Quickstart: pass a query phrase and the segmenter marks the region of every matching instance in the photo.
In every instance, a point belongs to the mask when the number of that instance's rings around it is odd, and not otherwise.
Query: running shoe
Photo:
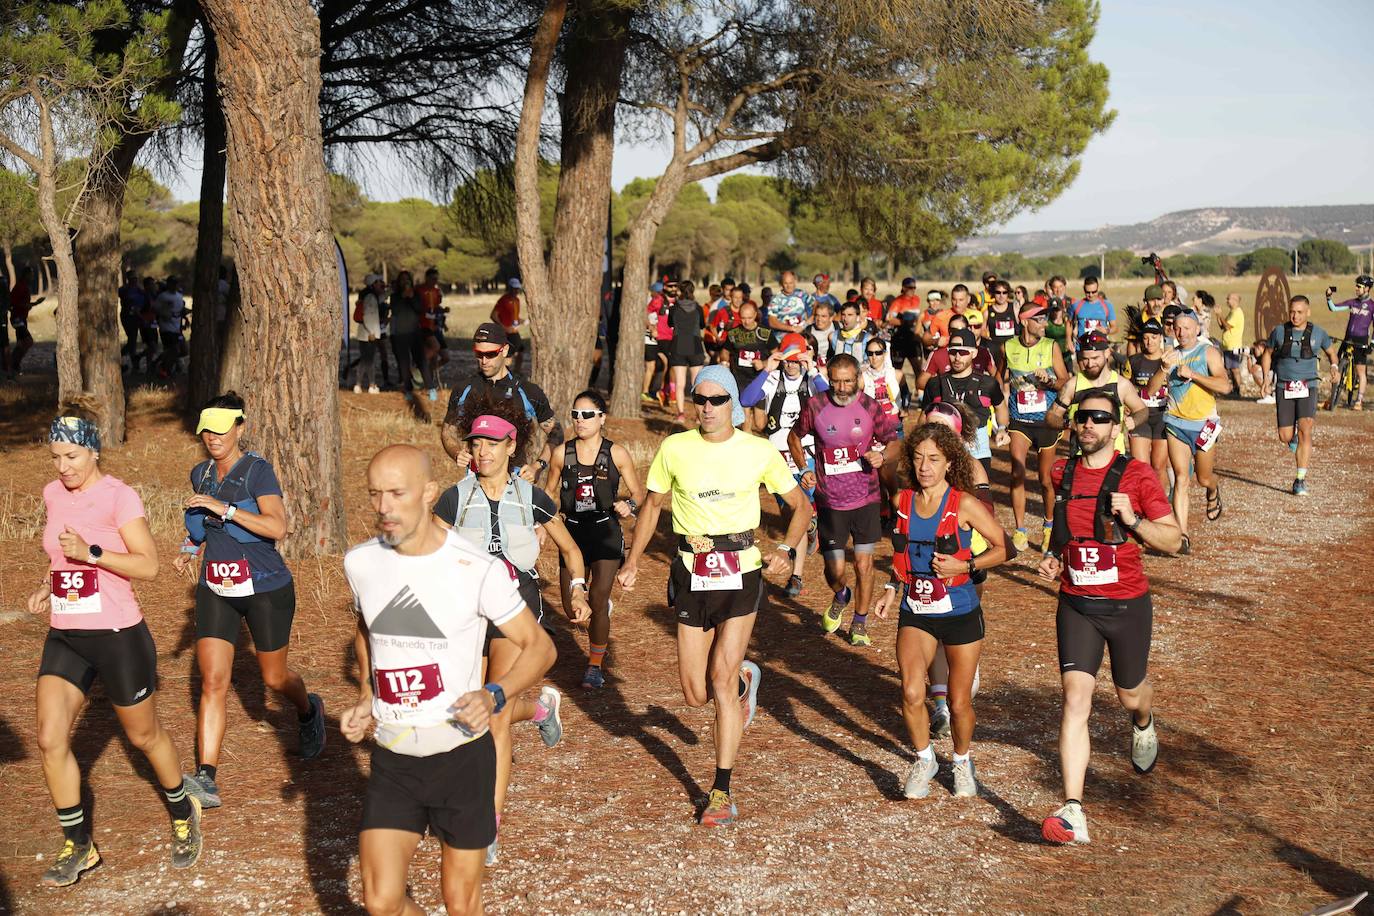
[[[589,689],[600,689],[604,687],[604,673],[600,665],[596,666],[588,666],[581,682],[581,687]]]
[[[437,389],[431,387],[428,391],[428,399],[432,402],[436,402],[438,394]]]
[[[1188,535],[1184,534],[1181,538],[1181,544],[1177,554],[1180,556],[1187,556],[1191,554],[1191,543]]]
[[[41,879],[42,885],[52,887],[63,887],[71,885],[78,881],[82,873],[95,867],[101,862],[101,857],[93,841],[88,839],[86,843],[80,845],[68,839],[59,853],[54,864],[45,871]]]
[[[852,623],[849,635],[849,641],[851,645],[869,647],[872,645],[872,640],[866,631],[866,622],[862,623]]]
[[[354,394],[359,394],[363,393],[363,387],[359,384],[355,384],[352,389]]]
[[[736,807],[728,793],[718,789],[712,789],[706,805],[700,816],[699,823],[705,827],[727,826],[732,824],[738,813]]]
[[[498,847],[499,839],[493,839],[486,849],[485,862],[485,867],[491,867],[497,864],[498,858]]]
[[[1134,724],[1134,719],[1132,715],[1132,728],[1131,759],[1133,767],[1138,774],[1147,774],[1152,771],[1157,761],[1158,749],[1158,742],[1153,715],[1145,728],[1140,728]]]
[[[918,799],[928,797],[930,789],[930,782],[938,772],[938,761],[932,753],[928,763],[918,756],[909,773],[904,786],[904,796],[909,799]]]
[[[1309,495],[1306,479],[1299,478],[1301,479],[1295,479],[1291,489],[1292,494],[1296,496],[1305,496]]]
[[[1068,802],[1042,821],[1042,837],[1051,843],[1066,844],[1072,843],[1085,844],[1090,842],[1085,813],[1078,802]]]
[[[216,808],[221,806],[222,802],[215,779],[205,772],[197,772],[197,773],[184,776],[184,781],[187,792],[197,798],[203,809]]]
[[[188,793],[187,797],[190,802],[192,810],[191,817],[183,820],[173,820],[172,864],[177,868],[188,868],[196,864],[202,850],[202,835],[200,821],[202,808],[199,799]]]
[[[1270,405],[1275,404],[1275,395],[1269,394],[1256,399],[1256,404],[1265,404]]]
[[[548,714],[540,722],[536,723],[546,747],[555,747],[561,740],[563,736],[563,728],[560,711],[562,696],[558,690],[551,686],[543,686],[536,704],[548,710]]]
[[[1052,527],[1043,527],[1042,542],[1041,549],[1042,553],[1046,554],[1051,553]]]
[[[948,704],[937,704],[930,718],[930,733],[933,738],[948,738],[951,733],[951,720]]]
[[[746,660],[740,665],[740,675],[745,681],[745,694],[740,698],[744,714],[744,723],[743,728],[747,730],[754,720],[757,710],[757,696],[762,673],[756,663]]]
[[[373,384],[368,387],[367,393],[371,395],[380,394],[380,389],[377,385]]]
[[[1012,535],[1013,545],[1017,551],[1027,551],[1029,548],[1029,540],[1027,532],[1023,529],[1018,528]]]
[[[411,378],[414,385],[418,387],[423,385],[424,380],[422,372],[418,367],[412,367],[411,374]]]
[[[308,699],[312,709],[312,716],[304,722],[299,724],[300,742],[300,752],[302,757],[307,760],[316,758],[322,753],[326,742],[326,733],[323,701],[317,694],[309,693]]]
[[[657,403],[657,399],[653,396],[646,392],[642,392],[641,395],[641,403],[646,403],[650,404]]]
[[[808,529],[807,554],[809,556],[814,555],[819,549],[819,540],[816,518],[813,516]]]
[[[841,624],[843,611],[851,599],[851,589],[847,586],[834,594],[832,603],[823,616],[822,625],[823,631],[828,634],[836,632]]]
[[[1295,434],[1289,441],[1288,446],[1290,452],[1296,454],[1298,449],[1298,439]]]
[[[792,598],[798,597],[803,588],[803,582],[802,577],[793,574],[789,579],[788,583],[784,590],[785,597]]]
[[[978,788],[974,764],[970,756],[968,761],[963,763],[956,761],[953,765],[954,796],[965,798],[978,796]]]

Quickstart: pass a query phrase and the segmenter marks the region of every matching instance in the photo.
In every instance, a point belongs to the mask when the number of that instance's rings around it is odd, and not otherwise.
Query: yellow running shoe
[[[709,796],[707,804],[702,813],[699,822],[703,827],[727,826],[732,824],[737,814],[737,809],[728,793],[718,789],[713,789]]]
[[[1029,541],[1027,533],[1022,529],[1018,529],[1012,534],[1013,546],[1019,552],[1023,552],[1029,549]]]
[[[843,612],[851,597],[851,590],[848,586],[835,593],[832,603],[823,616],[822,623],[822,628],[825,633],[832,634],[838,630],[841,624]]]

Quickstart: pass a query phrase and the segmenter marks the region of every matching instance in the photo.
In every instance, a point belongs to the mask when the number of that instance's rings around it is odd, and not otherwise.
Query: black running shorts
[[[947,645],[963,645],[977,642],[985,637],[985,628],[981,604],[968,613],[951,616],[915,614],[908,609],[903,600],[898,622],[899,630],[903,627],[913,627],[931,634],[937,642]]]
[[[530,574],[522,570],[516,569],[517,589],[526,605],[535,616],[536,622],[543,623],[543,615],[542,594],[538,580]],[[489,621],[487,627],[482,654],[485,658],[489,653],[492,640],[505,638],[498,627]]]
[[[592,563],[605,560],[622,561],[624,554],[624,538],[618,518],[613,516],[597,521],[594,516],[585,521],[576,516],[566,517],[565,523],[581,553],[585,566],[589,568]],[[560,569],[565,568],[560,554]]]
[[[1142,424],[1138,424],[1129,432],[1129,436],[1135,438],[1144,438],[1152,440],[1162,440],[1166,438],[1164,419],[1166,412],[1164,408],[1150,407],[1148,419]]]
[[[1305,418],[1314,419],[1317,411],[1318,385],[1317,380],[1308,380],[1308,396],[1301,398],[1285,398],[1285,382],[1281,381],[1276,382],[1274,394],[1276,404],[1277,428],[1288,428],[1296,426],[1296,420]]]
[[[84,630],[51,628],[45,642],[38,675],[57,676],[75,685],[86,694],[98,676],[111,702],[117,706],[134,706],[153,695],[157,689],[156,648],[145,621],[141,620],[132,627],[116,629]]]
[[[293,582],[274,590],[243,597],[225,597],[215,594],[202,579],[196,590],[195,609],[197,639],[216,638],[236,644],[242,623],[246,621],[256,652],[274,652],[288,645],[296,602]]]
[[[856,552],[872,552],[872,548],[882,536],[881,507],[877,502],[852,509],[834,509],[821,505],[817,509],[819,546],[822,553],[845,550],[852,538]]]
[[[365,793],[361,830],[378,829],[402,830],[423,836],[427,830],[453,849],[483,849],[497,837],[494,797],[496,767],[494,742],[489,732],[479,738],[443,753],[422,757],[405,756],[375,745],[371,752],[371,769]]]
[[[1062,435],[1062,430],[1052,428],[1043,424],[1025,422],[1011,418],[1008,428],[1011,434],[1018,434],[1028,441],[1037,452],[1055,448]]]
[[[705,630],[712,630],[728,619],[754,614],[765,606],[765,583],[761,568],[742,574],[742,588],[738,590],[691,591],[691,575],[680,556],[672,561],[667,590],[667,604],[675,611],[678,624]]]
[[[1106,599],[1060,594],[1056,623],[1060,672],[1081,671],[1095,677],[1102,662],[1104,646],[1109,648],[1113,683],[1120,688],[1129,690],[1139,686],[1146,677],[1152,630],[1152,601],[1149,592],[1139,597],[1130,599]]]

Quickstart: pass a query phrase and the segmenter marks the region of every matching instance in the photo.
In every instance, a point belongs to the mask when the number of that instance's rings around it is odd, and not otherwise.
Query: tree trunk
[[[54,129],[47,101],[35,93],[33,97],[39,112],[39,134],[40,152],[36,160],[28,163],[36,173],[36,198],[40,221],[49,238],[58,275],[56,318],[56,364],[58,375],[58,399],[60,404],[76,399],[83,391],[79,346],[78,282],[69,227],[57,211],[56,203],[59,159]],[[41,261],[46,276],[48,271],[46,261]],[[51,279],[46,285],[51,289]]]
[[[338,306],[340,295],[330,224],[329,182],[324,163],[319,102],[321,86],[319,22],[308,0],[290,0],[269,4],[246,0],[201,0],[219,50],[217,71],[227,135],[229,228],[241,285],[245,395],[254,438],[275,469],[285,496],[289,532],[282,549],[289,556],[338,554],[347,546],[341,475],[341,432],[337,390]]]
[[[216,73],[216,46],[212,34],[206,34],[205,63],[202,77],[203,157],[193,295],[196,306],[192,315],[188,388],[185,410],[189,419],[209,399],[219,394],[221,345],[218,311],[229,304],[219,302],[218,276],[223,254],[223,218],[226,159],[225,148],[226,138]],[[201,307],[202,303],[214,305],[207,308]]]
[[[13,259],[13,249],[11,244],[7,242],[2,244],[4,264],[7,278],[11,286],[17,281]],[[1,308],[7,308],[7,302],[0,307]]]
[[[887,279],[889,283],[895,283],[897,280],[896,274],[897,266],[897,262],[895,256],[889,255],[887,259]]]
[[[125,396],[121,368],[119,305],[118,293],[121,271],[121,241],[120,224],[126,187],[136,153],[144,140],[127,137],[111,154],[109,161],[93,173],[83,199],[81,229],[76,238],[75,253],[79,281],[80,305],[79,351],[84,392],[102,405],[100,414],[102,446],[109,447],[122,445],[125,438]]]
[[[53,255],[44,257],[40,257],[39,264],[41,271],[39,275],[40,285],[40,295],[45,297],[55,295],[53,287],[52,267],[49,262],[53,259]]]

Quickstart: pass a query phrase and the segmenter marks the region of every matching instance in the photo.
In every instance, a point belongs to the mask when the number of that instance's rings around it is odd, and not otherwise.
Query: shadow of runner
[[[0,764],[6,764],[27,758],[27,753],[19,736],[4,717],[0,715]],[[14,912],[13,900],[5,872],[0,869],[0,913]]]
[[[1218,469],[1214,472],[1219,476],[1228,479],[1251,485],[1262,489],[1266,489],[1286,495],[1291,495],[1290,490],[1287,488],[1261,482],[1232,471],[1223,469]]]

